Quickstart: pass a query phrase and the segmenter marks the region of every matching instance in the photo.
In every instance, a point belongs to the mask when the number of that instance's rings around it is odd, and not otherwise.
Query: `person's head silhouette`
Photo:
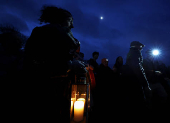
[[[39,19],[41,25],[44,22],[45,23],[58,24],[62,26],[67,27],[71,29],[71,28],[75,28],[73,26],[73,19],[72,14],[68,11],[64,9],[53,6],[43,6],[43,8],[41,10],[42,14]]]

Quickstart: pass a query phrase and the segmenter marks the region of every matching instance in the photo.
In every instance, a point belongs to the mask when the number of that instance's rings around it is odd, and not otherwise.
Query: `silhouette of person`
[[[113,67],[113,72],[118,76],[120,76],[121,72],[121,68],[123,65],[123,59],[120,55],[119,57],[117,57],[116,61]]]
[[[130,45],[130,49],[127,55],[127,57],[125,65],[123,67],[123,73],[122,71],[123,76],[121,77],[125,77],[123,81],[124,83],[125,91],[124,89],[126,96],[127,94],[127,99],[128,99],[126,104],[130,105],[131,109],[133,110],[132,113],[135,112],[140,112],[144,110],[145,111],[144,109],[146,109],[146,103],[148,99],[149,101],[147,102],[150,102],[150,100],[149,100],[151,95],[150,96],[151,89],[150,89],[148,81],[146,77],[145,72],[142,65],[143,63],[143,58],[141,52],[141,51],[144,46],[143,44],[138,41],[132,41]],[[135,116],[135,113],[134,114]]]
[[[93,70],[94,74],[97,74],[99,67],[98,63],[95,61],[97,60],[99,56],[99,52],[96,52],[96,51],[92,53],[93,58],[89,59],[88,61],[89,65],[93,67]]]
[[[97,60],[99,56],[99,52],[95,51],[92,53],[92,57],[94,58],[91,58],[87,61],[88,65],[89,72],[91,77],[91,105],[92,103],[91,108],[92,106],[91,110],[93,107],[94,105],[95,107],[96,98],[97,94],[96,91],[96,87],[98,79],[98,76],[99,66],[96,60]]]
[[[0,33],[1,31],[0,38],[0,76],[1,86],[4,88],[2,89],[3,95],[2,104],[5,108],[4,111],[2,107],[2,109],[4,113],[5,114],[13,119],[14,118],[19,118],[16,116],[20,115],[21,117],[22,113],[22,106],[23,99],[22,101],[23,93],[22,95],[23,91],[22,76],[22,68],[23,56],[23,52],[21,49],[24,41],[22,37],[24,37],[24,35],[22,34],[15,28],[11,25],[10,26],[6,25],[0,27]],[[18,112],[15,111],[18,110]]]
[[[101,63],[99,67],[98,78],[99,81],[98,82],[96,85],[97,91],[99,91],[100,93],[101,90],[109,92],[110,90],[111,85],[112,87],[113,81],[113,74],[114,76],[113,71],[108,65],[108,61],[109,63],[108,59],[104,58],[101,60]]]
[[[108,108],[109,110],[113,110],[115,111],[114,107],[116,101],[115,98],[115,94],[116,94],[114,90],[116,89],[114,89],[115,87],[114,83],[113,79],[114,81],[114,76],[112,75],[114,75],[113,71],[108,65],[109,60],[107,58],[103,58],[101,61],[101,63],[99,67],[98,76],[98,83],[96,83],[96,94],[95,101],[96,99],[95,107],[96,117],[103,117],[100,119],[104,119],[108,117],[106,116],[113,114],[111,113],[101,113],[100,115],[100,112],[107,112]],[[104,98],[108,99],[112,97],[114,101],[114,105],[112,101],[101,100],[101,97],[106,97]],[[104,105],[104,107],[102,106],[101,108],[101,105]],[[109,121],[109,117],[107,120]]]
[[[1,32],[0,37],[0,59],[1,57],[0,66],[0,79],[3,79],[5,81],[14,81],[15,79],[19,79],[19,73],[20,73],[22,69],[22,65],[23,53],[22,48],[21,50],[24,41],[23,40],[21,36],[24,36],[12,26],[5,25],[7,26],[1,26],[0,28]],[[12,82],[11,84],[13,84]]]
[[[75,52],[79,46],[79,42],[73,37],[71,30],[72,27],[73,29],[73,18],[71,14],[71,13],[66,10],[52,6],[50,7],[46,6],[42,11],[42,14],[39,20],[41,22],[50,23],[43,26],[34,28],[31,35],[28,40],[25,47],[25,61],[27,65],[30,69],[30,64],[47,65],[48,72],[45,74],[50,73],[51,75],[53,71],[54,73],[55,74],[65,74],[69,67],[68,66],[68,61],[73,59],[73,56]]]
[[[25,47],[24,68],[25,74],[28,79],[28,96],[30,100],[30,109],[32,109],[33,113],[31,116],[32,118],[36,118],[33,116],[38,114],[37,118],[39,117],[42,121],[46,117],[50,117],[50,119],[55,121],[59,121],[63,118],[63,122],[70,122],[69,115],[69,108],[70,104],[69,91],[69,85],[70,81],[66,78],[56,79],[51,79],[57,76],[67,75],[67,72],[72,64],[71,59],[72,61],[74,56],[79,46],[79,41],[74,38],[70,29],[73,28],[73,19],[72,14],[68,11],[64,9],[53,6],[44,6],[42,10],[41,9],[42,14],[39,19],[40,23],[45,23],[45,25],[39,27],[35,27],[32,32],[26,43]]]

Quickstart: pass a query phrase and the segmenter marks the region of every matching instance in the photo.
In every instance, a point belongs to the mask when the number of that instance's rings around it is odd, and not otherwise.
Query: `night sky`
[[[0,0],[0,24],[9,23],[20,30],[20,31],[27,36],[30,36],[32,29],[37,26],[40,26],[38,19],[41,15],[40,10],[44,4],[50,5],[54,5],[65,9],[71,12],[73,16],[74,20],[74,27],[72,30],[74,37],[78,39],[81,43],[81,50],[85,55],[86,61],[92,57],[92,52],[97,51],[100,53],[99,58],[97,61],[100,65],[102,58],[109,58],[109,66],[112,68],[114,64],[117,57],[122,56],[125,64],[126,56],[130,47],[130,42],[135,40],[139,41],[145,45],[142,53],[145,59],[146,55],[146,50],[155,48],[159,49],[161,54],[157,58],[168,66],[170,65],[170,13],[170,0]],[[100,18],[103,17],[103,19]]]

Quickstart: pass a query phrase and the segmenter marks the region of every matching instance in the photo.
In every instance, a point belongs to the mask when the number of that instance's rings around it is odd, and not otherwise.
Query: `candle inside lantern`
[[[84,102],[82,101],[76,101],[74,104],[74,121],[78,122],[83,120],[84,110]]]
[[[85,105],[85,99],[83,98],[78,98],[77,101],[83,101],[84,103],[84,107]]]

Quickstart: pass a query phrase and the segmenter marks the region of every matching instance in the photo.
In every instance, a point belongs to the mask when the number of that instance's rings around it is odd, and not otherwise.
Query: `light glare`
[[[159,55],[159,51],[157,50],[153,50],[152,53],[154,55]]]

